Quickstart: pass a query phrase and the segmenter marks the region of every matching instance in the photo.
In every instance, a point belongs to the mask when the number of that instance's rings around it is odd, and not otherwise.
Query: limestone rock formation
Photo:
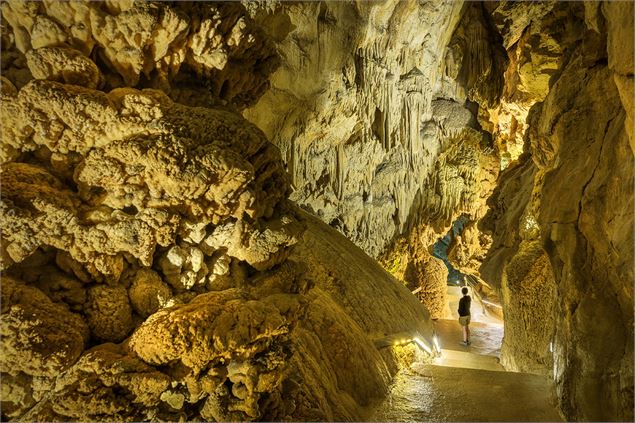
[[[534,69],[534,74],[547,73],[551,79],[542,83],[541,102],[530,108],[527,119],[526,152],[513,167],[505,171],[491,202],[492,208],[484,226],[493,230],[493,246],[481,271],[488,280],[501,284],[506,318],[506,334],[503,347],[504,360],[512,368],[549,373],[555,378],[562,409],[570,420],[629,420],[633,418],[633,207],[633,156],[629,101],[623,102],[624,92],[632,89],[632,58],[633,4],[600,4],[557,4],[547,12],[540,6],[530,16],[541,16],[543,34],[533,36],[537,41],[529,45],[516,44],[520,54],[539,59],[544,45],[550,45],[552,60],[538,60],[543,66]],[[565,20],[569,25],[544,25]],[[616,42],[630,50],[615,49]]]
[[[449,258],[458,269],[492,284],[503,302],[506,329],[501,360],[510,369],[550,375],[555,381],[561,408],[570,420],[633,420],[633,378],[633,4],[628,2],[483,2],[392,0],[377,2],[191,2],[8,0],[0,4],[1,234],[0,366],[2,419],[31,421],[364,420],[366,407],[385,394],[394,373],[414,355],[413,349],[378,348],[377,340],[399,333],[430,337],[430,317],[444,317],[447,271],[429,250],[458,220],[464,222],[449,248]],[[425,309],[408,290],[420,287]],[[371,257],[376,258],[409,288],[385,272]]]
[[[430,316],[409,291],[391,278],[377,263],[335,230],[325,225],[316,218],[304,214],[308,228],[301,243],[293,249],[290,259],[298,262],[302,261],[311,269],[310,276],[316,287],[306,295],[311,302],[301,328],[302,339],[299,347],[298,381],[302,381],[302,406],[308,419],[327,420],[353,419],[358,421],[364,414],[348,412],[341,404],[351,404],[370,405],[372,399],[384,395],[383,391],[390,381],[389,375],[401,366],[399,354],[389,354],[384,350],[377,351],[367,338],[380,339],[388,335],[400,333],[424,334],[430,343],[432,331]],[[321,344],[320,351],[333,369],[339,369],[330,376],[319,370],[310,355],[310,351]],[[372,369],[368,369],[368,359],[378,364]],[[387,277],[395,282],[389,285],[383,282]],[[404,304],[395,309],[392,304]],[[383,298],[376,297],[380,291]],[[339,398],[334,403],[330,398]]]
[[[170,376],[146,364],[141,360],[126,353],[125,349],[115,344],[105,343],[84,352],[79,360],[68,370],[57,377],[52,390],[45,395],[26,413],[17,418],[24,421],[95,420],[112,420],[127,421],[144,418],[161,418],[161,409],[165,407],[162,398],[164,392],[169,392]]]
[[[361,420],[365,407],[385,394],[394,373],[404,364],[401,353],[391,347],[379,351],[374,341],[395,333],[407,332],[429,339],[432,331],[426,311],[408,290],[337,232],[297,209],[288,199],[291,186],[278,149],[254,126],[236,112],[260,96],[276,60],[269,40],[238,3],[40,2],[3,2],[3,73],[1,94],[2,168],[1,228],[2,300],[1,326],[2,418],[28,421]]]
[[[275,3],[267,7],[248,6],[250,14],[276,42],[282,65],[271,77],[272,89],[243,114],[258,125],[282,151],[295,190],[291,198],[340,231],[368,253],[388,264],[400,259],[406,267],[418,268],[429,260],[428,250],[459,216],[465,215],[475,222],[486,213],[486,200],[494,187],[499,168],[498,152],[478,121],[476,100],[494,108],[502,93],[506,55],[498,34],[488,19],[486,10],[479,4],[462,6],[460,2],[387,1],[382,3],[310,2],[295,4]],[[435,317],[439,315],[444,297],[439,284],[427,300]],[[421,245],[404,255],[403,243],[412,242],[411,232],[424,226],[435,230],[419,232],[417,240]],[[425,284],[422,269],[416,279]],[[484,247],[476,255],[484,256]]]
[[[35,79],[43,79],[61,82],[74,85],[84,86],[90,88],[96,88],[102,84],[103,77],[100,71],[93,61],[88,58],[78,51],[70,48],[52,47],[44,47],[28,51],[25,55],[28,68]]]
[[[268,87],[268,77],[277,65],[277,57],[271,42],[246,14],[243,5],[231,2],[178,2],[170,3],[130,1],[94,2],[62,2],[54,1],[30,2],[11,0],[2,4],[3,34],[2,73],[20,88],[31,78],[52,80],[107,90],[120,87],[158,88],[183,104],[199,105],[226,104],[241,108],[253,103]]]
[[[402,281],[409,290],[413,292],[417,291],[416,295],[429,312],[432,319],[446,318],[451,315],[448,304],[447,293],[448,269],[443,261],[431,255],[426,246],[429,233],[434,231],[421,229],[412,231],[409,239],[400,239],[392,249],[381,258],[380,262],[393,276]]]
[[[478,186],[480,174],[490,172],[489,166],[479,167],[484,162],[496,162],[492,183],[496,178],[498,162],[490,140],[479,130],[474,105],[467,101],[468,81],[456,81],[458,71],[471,72],[468,55],[472,41],[488,46],[492,33],[479,29],[478,37],[468,34],[453,37],[461,16],[462,2],[385,1],[380,3],[314,2],[272,4],[269,8],[249,7],[250,14],[274,38],[281,37],[276,46],[281,53],[281,67],[271,76],[272,87],[256,105],[246,110],[244,115],[259,126],[281,150],[296,189],[292,198],[344,234],[372,256],[379,257],[391,249],[396,237],[408,236],[408,230],[422,222],[438,229],[436,237],[446,232],[452,221],[463,213],[476,213],[472,216],[475,221],[484,213],[485,202],[477,203],[478,197],[486,198],[494,185]],[[496,69],[492,69],[491,77],[500,79]],[[478,9],[478,20],[482,22],[483,11]]]
[[[2,371],[23,373],[30,376],[51,377],[66,369],[75,362],[83,350],[88,337],[88,329],[85,323],[77,314],[70,312],[60,304],[52,302],[48,297],[36,288],[24,285],[21,281],[6,276],[2,284]]]
[[[433,319],[448,317],[450,314],[448,309],[447,292],[447,276],[448,270],[443,261],[432,256],[428,255],[415,262],[413,268],[409,269],[419,280],[421,289],[419,296],[426,307],[429,311]]]
[[[524,135],[527,129],[527,114],[534,104],[544,99],[554,78],[572,51],[568,47],[583,35],[584,27],[579,18],[584,8],[580,2],[579,7],[572,8],[562,2],[545,1],[534,4],[527,2],[502,2],[495,6],[490,2],[491,19],[500,32],[510,60],[504,75],[505,81],[500,103],[483,111],[481,123],[494,135],[495,142],[500,153],[503,168],[518,159],[524,150]],[[603,48],[595,45],[590,48]]]
[[[453,67],[452,72],[467,91],[471,100],[478,102],[483,108],[494,107],[498,104],[503,91],[504,80],[503,73],[507,65],[507,55],[500,38],[499,32],[494,29],[486,9],[486,5],[479,2],[472,2],[467,4],[448,47],[449,51],[445,61]]]
[[[88,289],[88,296],[85,311],[89,326],[94,337],[102,341],[120,342],[125,339],[133,327],[132,316],[132,310],[126,289],[122,286],[110,287],[101,285],[97,285]]]
[[[172,291],[168,285],[163,281],[160,275],[152,270],[142,268],[136,272],[128,292],[130,303],[136,313],[142,318],[146,318],[156,312],[163,306],[165,306],[172,297]]]
[[[448,249],[448,258],[453,267],[465,274],[480,276],[479,269],[484,260],[491,245],[492,240],[490,235],[479,230],[477,222],[468,222],[454,238],[452,239]]]
[[[5,266],[21,261],[40,246],[48,245],[68,252],[73,260],[87,264],[87,271],[95,278],[117,281],[125,267],[123,252],[148,267],[157,246],[165,247],[175,242],[180,221],[195,218],[207,223],[218,224],[229,218],[241,218],[244,214],[254,218],[272,216],[274,206],[286,193],[286,177],[280,163],[275,161],[276,151],[254,128],[242,129],[239,118],[227,112],[184,108],[156,91],[140,92],[128,89],[115,90],[108,94],[47,82],[33,82],[21,89],[15,101],[3,104],[3,138],[5,194],[3,205],[14,211],[2,222],[7,241],[3,247]],[[243,240],[222,238],[211,246],[215,249],[230,248],[230,255],[247,254],[246,261],[260,268],[270,267],[284,258],[258,239],[271,232],[285,232],[292,221],[284,219],[272,227],[259,228],[258,224],[240,224],[232,235]],[[6,163],[16,151],[35,154],[57,177],[40,165],[24,163]],[[275,245],[289,245],[294,242],[287,236],[267,239]],[[78,192],[66,188],[60,179],[72,176]],[[36,135],[32,136],[27,127],[36,128]]]

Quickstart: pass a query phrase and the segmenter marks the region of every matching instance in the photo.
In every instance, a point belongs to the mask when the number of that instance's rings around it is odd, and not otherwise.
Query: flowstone
[[[388,349],[380,353],[373,342],[388,333],[410,330],[431,337],[427,314],[410,293],[347,240],[301,213],[288,199],[291,186],[278,149],[266,139],[264,133],[236,112],[254,101],[268,86],[267,78],[277,61],[270,42],[238,3],[42,2],[3,2],[1,132],[2,195],[0,206],[2,293],[1,333],[2,419],[30,421],[265,420],[361,420],[365,406],[385,393],[393,375],[403,363]],[[293,246],[314,242],[306,229],[320,237],[320,248],[351,258],[342,264],[329,257],[315,258],[313,250],[305,248],[293,253]],[[398,323],[392,313],[399,309],[403,314]]]

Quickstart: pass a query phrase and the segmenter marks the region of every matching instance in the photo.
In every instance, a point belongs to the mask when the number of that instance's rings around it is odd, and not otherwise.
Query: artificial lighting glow
[[[436,352],[439,353],[441,352],[441,350],[438,338],[436,335],[433,335],[433,341],[435,348]]]
[[[432,349],[425,343],[419,338],[414,338],[415,343],[420,347],[425,350],[428,354],[432,354]]]
[[[486,300],[482,300],[482,302],[488,305],[500,308],[502,308],[502,306],[491,302]]]
[[[393,345],[398,346],[407,344],[411,342],[415,342],[418,346],[429,354],[434,355],[431,347],[428,342],[417,337],[418,338],[406,339],[400,339],[394,341]],[[433,337],[434,348],[436,352],[440,354],[441,350],[438,339],[435,334]]]

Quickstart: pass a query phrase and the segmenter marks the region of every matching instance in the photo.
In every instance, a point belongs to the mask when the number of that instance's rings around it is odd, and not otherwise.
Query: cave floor
[[[500,350],[503,333],[503,326],[502,321],[500,324],[476,322],[470,323],[471,341],[471,346],[465,346],[460,343],[462,336],[462,330],[457,320],[440,319],[434,322],[434,329],[440,341],[440,346],[442,350],[442,358],[446,356],[456,356],[457,353],[465,353],[464,358],[468,358],[473,355],[486,356],[493,359],[497,362],[500,355]],[[438,361],[437,364],[443,364]]]
[[[409,369],[402,371],[396,376],[389,394],[384,402],[378,406],[370,420],[402,422],[407,421],[440,421],[444,422],[475,421],[564,421],[556,410],[552,397],[550,381],[546,377],[530,374],[454,367],[417,363]]]
[[[504,332],[504,325],[501,319],[485,310],[482,303],[476,299],[472,304],[470,329],[471,333],[471,346],[461,345],[462,337],[462,331],[458,321],[458,303],[462,295],[458,286],[448,286],[447,296],[449,307],[449,312],[446,319],[439,319],[434,321],[434,330],[439,338],[442,351],[442,357],[435,360],[435,364],[457,367],[464,367],[494,370],[505,370],[497,364]]]
[[[515,421],[564,421],[556,409],[552,389],[552,383],[547,377],[531,374],[508,372],[499,363],[500,347],[503,334],[503,321],[477,312],[470,323],[472,344],[468,346],[461,345],[461,328],[456,319],[440,319],[434,322],[435,331],[439,339],[442,354],[431,363],[415,363],[408,369],[403,370],[397,374],[387,397],[372,413],[371,421]],[[453,298],[450,298],[451,311],[455,308],[452,303]]]

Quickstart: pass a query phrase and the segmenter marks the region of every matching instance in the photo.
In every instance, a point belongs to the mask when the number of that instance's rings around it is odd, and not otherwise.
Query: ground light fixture
[[[433,354],[433,350],[429,344],[425,339],[423,341],[421,338],[417,337],[413,339],[416,345],[417,345],[422,349],[426,351],[429,355],[435,355],[437,354]]]
[[[436,352],[439,356],[441,353],[441,349],[439,339],[437,335],[433,335],[433,342],[435,349]]]

